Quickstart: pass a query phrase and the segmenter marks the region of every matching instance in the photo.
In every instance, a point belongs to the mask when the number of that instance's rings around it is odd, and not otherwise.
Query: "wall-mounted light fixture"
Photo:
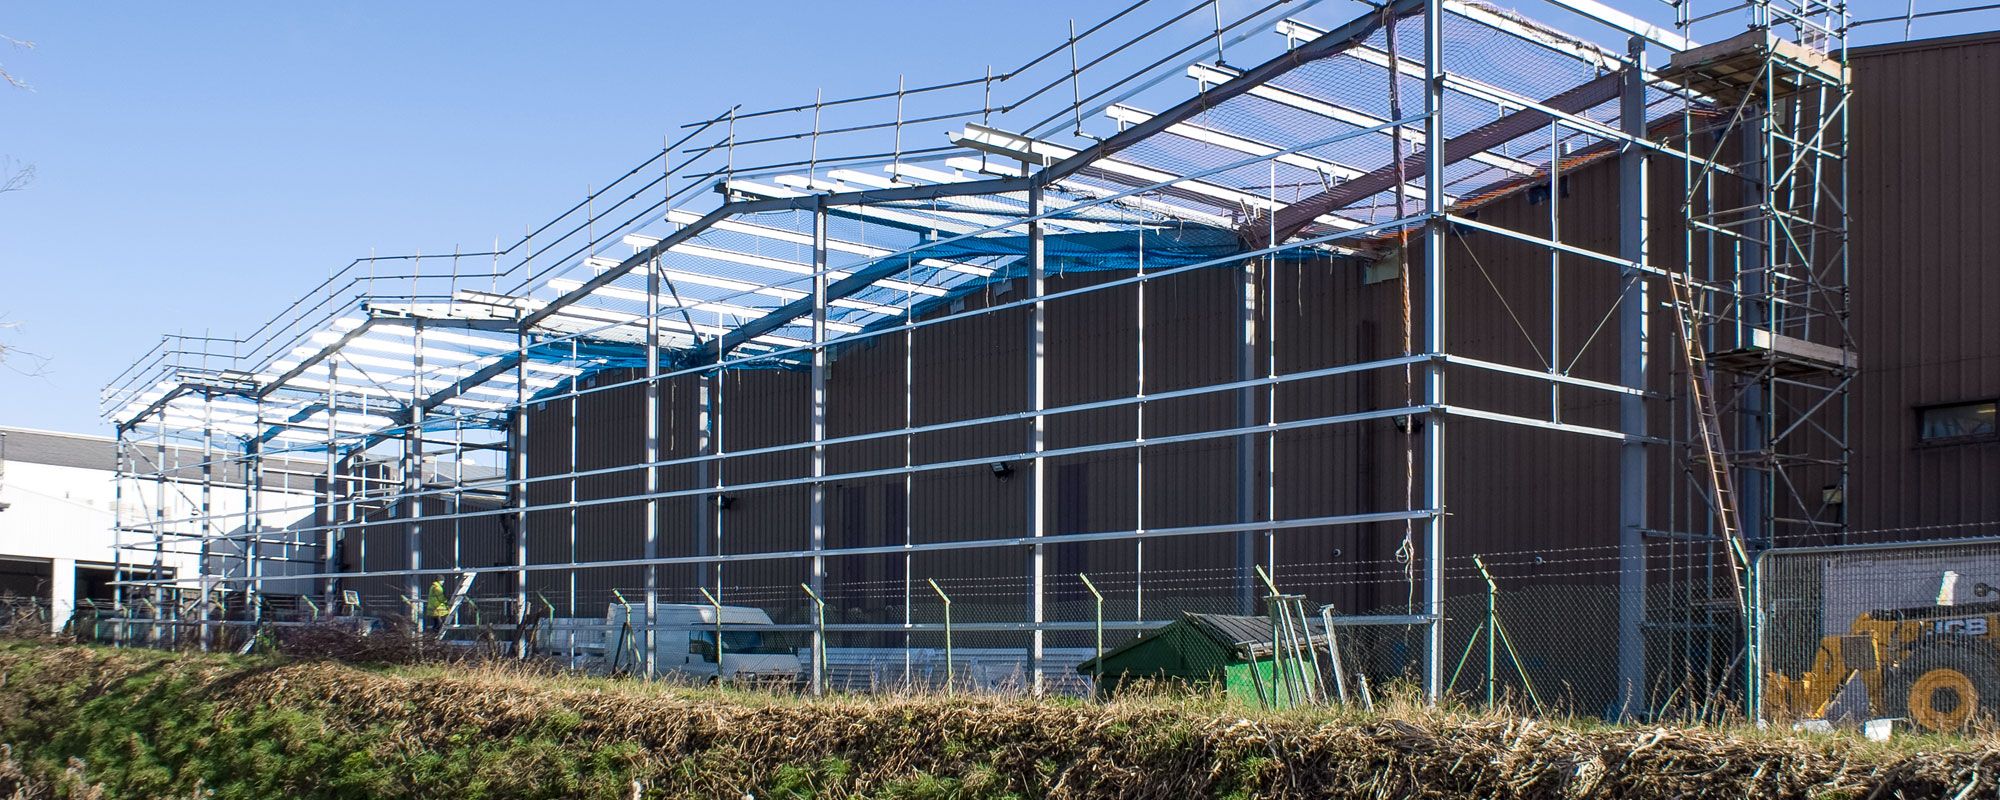
[[[993,475],[998,479],[1005,480],[1013,474],[1014,468],[1007,461],[997,461],[990,464],[990,469]]]
[[[735,503],[737,498],[733,495],[719,494],[714,497],[715,506],[720,510],[727,510]]]

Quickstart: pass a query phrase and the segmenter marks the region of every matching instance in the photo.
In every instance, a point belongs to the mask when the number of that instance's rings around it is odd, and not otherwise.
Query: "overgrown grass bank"
[[[1402,708],[1373,717],[1320,711],[1254,714],[1206,701],[1145,700],[1114,704],[945,697],[806,699],[474,670],[415,667],[369,669],[339,664],[0,643],[0,741],[11,745],[15,769],[0,766],[0,797],[433,798],[633,797],[716,798],[1288,797],[1573,798],[1762,797],[1784,798],[1995,797],[2000,747],[1990,740],[1877,745],[1843,737],[1810,738],[1698,729],[1618,728]]]

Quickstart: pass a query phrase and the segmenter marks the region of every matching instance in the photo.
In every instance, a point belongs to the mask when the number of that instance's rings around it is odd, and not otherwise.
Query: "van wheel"
[[[1996,666],[1993,655],[1968,644],[1935,643],[1920,646],[1894,667],[1884,679],[1885,708],[1889,716],[1904,716],[1921,729],[1937,732],[1961,731],[1980,715],[1991,715],[2000,710],[2000,666]]]

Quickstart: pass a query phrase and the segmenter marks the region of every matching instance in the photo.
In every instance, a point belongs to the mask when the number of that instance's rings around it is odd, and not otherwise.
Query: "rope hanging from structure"
[[[1392,132],[1392,162],[1395,168],[1396,186],[1396,218],[1401,221],[1407,213],[1408,186],[1405,168],[1403,114],[1399,84],[1399,69],[1388,69],[1388,96],[1391,118],[1398,121]],[[1413,353],[1413,330],[1408,253],[1408,226],[1398,225],[1398,282],[1400,306],[1401,356],[1408,357]],[[1402,562],[1408,589],[1406,606],[1414,614],[1416,592],[1413,520],[1405,519],[1402,541],[1397,551],[1397,558]],[[1404,496],[1406,512],[1415,510],[1414,441],[1409,434],[1414,433],[1416,420],[1412,419],[1404,431],[1405,469]],[[1396,19],[1385,4],[1382,13],[1388,64],[1400,64]],[[1413,367],[1406,363],[1403,368],[1404,408],[1414,405]]]

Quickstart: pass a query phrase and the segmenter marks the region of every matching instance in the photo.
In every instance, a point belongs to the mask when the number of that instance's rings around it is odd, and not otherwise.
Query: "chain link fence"
[[[1713,602],[1713,586],[1689,582],[1687,571],[1665,562],[1649,567],[1644,599],[1623,596],[1616,547],[1467,554],[1447,558],[1442,691],[1453,700],[1535,713],[1620,718],[1716,719],[1741,710],[1743,653],[1740,617]],[[240,648],[261,628],[363,621],[369,629],[406,629],[418,613],[433,638],[466,645],[526,642],[533,653],[586,671],[636,674],[643,669],[643,586],[529,591],[525,626],[516,594],[505,581],[481,576],[455,604],[449,581],[435,581],[425,598],[411,598],[392,584],[357,582],[331,605],[301,597],[267,595],[253,608],[240,593],[215,596],[205,611],[193,595],[159,602],[165,613],[154,619],[148,593],[129,595],[126,609],[80,609],[78,635],[165,647]],[[1007,575],[931,578],[913,574],[906,579],[844,582],[824,607],[826,687],[835,691],[868,692],[942,689],[1017,693],[1032,688],[1030,581]],[[1267,613],[1266,586],[1247,593],[1237,569],[1211,568],[1091,573],[1087,588],[1077,575],[1048,576],[1043,624],[1043,690],[1077,696],[1093,693],[1092,677],[1078,668],[1102,649],[1109,651],[1186,614],[1259,615]],[[1356,688],[1364,681],[1376,695],[1419,692],[1426,641],[1419,576],[1406,556],[1283,566],[1275,580],[1279,591],[1304,597],[1312,640],[1325,647],[1321,608],[1330,606],[1338,645]],[[810,670],[820,611],[801,584],[730,583],[713,599],[731,608],[721,640],[744,653],[789,655],[802,683]],[[662,586],[659,622],[651,629],[656,668],[663,672],[714,670],[700,651],[713,635],[708,595],[688,586]],[[1644,621],[1644,678],[1629,687],[1619,671],[1620,623],[1635,613]]]
[[[2000,652],[1995,646],[2000,620],[2000,537],[1924,543],[1771,550],[1763,556],[1758,569],[1760,690],[1763,716],[1776,722],[1795,723],[1816,720],[1846,726],[1873,719],[1898,719],[1928,730],[1958,730],[2000,713]]]
[[[1817,719],[1840,725],[1893,716],[1927,728],[1960,728],[2000,708],[2000,537],[1927,543],[1771,550],[1757,563],[1755,648],[1724,574],[1691,569],[1687,558],[1649,560],[1643,596],[1627,595],[1615,546],[1447,557],[1441,689],[1454,702],[1540,714],[1698,722],[1737,721],[1752,713],[1782,725]],[[1030,584],[1018,576],[911,578],[846,584],[825,608],[826,653],[811,652],[820,612],[801,585],[731,583],[716,600],[756,616],[727,618],[723,643],[791,657],[802,684],[815,659],[823,656],[828,690],[857,692],[939,689],[1017,693],[1032,688]],[[1185,614],[1265,614],[1261,588],[1245,608],[1241,581],[1231,568],[1092,574],[1087,593],[1050,579],[1043,623],[1043,689],[1072,696],[1092,693],[1091,676],[1077,668],[1100,650],[1110,650]],[[1288,567],[1277,578],[1279,591],[1305,597],[1312,640],[1325,647],[1320,608],[1329,606],[1349,680],[1381,694],[1420,691],[1427,639],[1418,580],[1400,558]],[[508,586],[474,584],[465,598],[425,625],[446,642],[510,645],[525,636],[536,653],[596,671],[637,672],[642,615],[614,610],[642,607],[643,588],[573,590],[558,598],[532,592],[525,627]],[[231,594],[209,609],[211,647],[246,641],[257,625],[306,625],[329,619],[407,621],[423,606],[402,594],[352,589],[331,609],[302,598],[269,597],[256,609]],[[200,611],[189,596],[165,620],[153,621],[137,600],[124,611],[80,607],[71,627],[82,638],[107,638],[122,629],[128,643],[192,646],[200,642]],[[711,624],[674,617],[711,602],[693,587],[661,588],[662,620],[652,631],[663,670],[697,658]],[[1636,620],[1643,650],[1637,683],[1621,660],[1620,635]]]

